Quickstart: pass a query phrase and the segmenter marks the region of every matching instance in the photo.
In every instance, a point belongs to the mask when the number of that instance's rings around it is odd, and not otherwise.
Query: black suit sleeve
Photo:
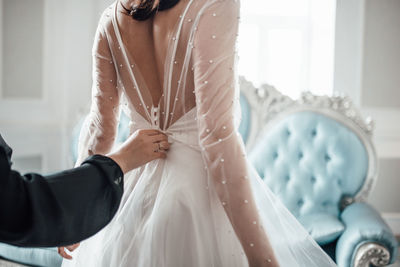
[[[38,174],[32,173],[22,176],[17,171],[11,170],[11,150],[0,137],[0,242],[19,246],[46,247],[68,245],[76,243],[93,235],[110,222],[117,210],[123,193],[123,174],[119,166],[110,158],[98,155],[90,156],[80,167],[43,177]]]

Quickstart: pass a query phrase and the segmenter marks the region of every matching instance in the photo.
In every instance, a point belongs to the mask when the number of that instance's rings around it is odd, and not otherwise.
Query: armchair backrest
[[[341,208],[355,201],[365,200],[373,186],[377,173],[377,160],[375,150],[371,138],[373,126],[371,119],[364,121],[358,111],[346,96],[317,96],[310,93],[304,93],[298,100],[294,100],[278,92],[275,88],[266,85],[256,88],[242,77],[240,83],[242,95],[250,104],[250,114],[244,114],[243,119],[248,118],[250,131],[246,140],[246,144],[252,163],[260,175],[274,192],[296,217],[302,217],[309,214],[323,212],[338,216]]]

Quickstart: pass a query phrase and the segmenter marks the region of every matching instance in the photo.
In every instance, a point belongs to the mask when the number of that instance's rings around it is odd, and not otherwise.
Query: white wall
[[[16,57],[15,62],[8,61],[6,55],[13,52],[13,46],[8,45],[2,37],[2,50],[0,63],[2,72],[2,78],[0,90],[0,131],[4,138],[14,147],[15,163],[19,162],[19,157],[29,166],[29,157],[33,158],[31,162],[41,165],[35,168],[39,170],[50,171],[60,169],[63,161],[59,155],[62,155],[65,143],[64,132],[62,120],[63,116],[63,108],[62,101],[65,90],[64,85],[64,57],[62,52],[64,48],[63,32],[64,22],[63,2],[52,0],[43,0],[36,3],[41,10],[39,15],[32,13],[29,17],[13,20],[13,24],[8,26],[4,21],[7,17],[2,13],[11,11],[3,9],[9,6],[20,4],[23,0],[16,2],[9,0],[1,0],[2,12],[1,16],[2,24],[0,35],[7,31],[10,38],[16,40],[15,47],[22,51],[25,45],[28,49],[32,48],[31,54],[36,53],[43,56],[39,57],[26,55],[22,58]],[[26,29],[39,33],[41,45],[31,45],[36,43],[32,40],[33,36],[17,36]],[[9,89],[2,83],[11,77],[19,80],[12,83]],[[30,71],[42,77],[37,77],[37,82],[31,81]],[[10,71],[21,74],[14,77]],[[29,86],[33,83],[37,85],[34,89]],[[30,24],[29,19],[38,20]],[[16,29],[14,34],[12,28]],[[32,24],[37,25],[32,28]]]
[[[44,23],[43,19],[44,7],[44,0],[38,0],[30,8],[26,8],[26,0],[15,0],[11,1],[3,1],[3,7],[4,11],[2,18],[3,49],[8,52],[3,54],[3,65],[7,66],[4,70],[2,82],[2,93],[3,97],[16,98],[40,98],[42,94],[43,68],[43,37]],[[24,27],[15,27],[15,25],[19,25],[22,21],[28,21],[31,23],[24,23]]]
[[[362,102],[364,106],[373,107],[386,108],[390,107],[400,109],[400,0],[367,0],[365,7],[364,46],[364,54],[362,82],[363,89],[362,94]]]
[[[36,16],[36,20],[43,19],[42,30],[43,35],[39,38],[42,44],[41,49],[36,47],[30,53],[43,52],[42,57],[25,56],[25,61],[19,62],[14,66],[10,66],[8,58],[4,54],[13,53],[13,47],[3,40],[3,31],[12,28],[16,31],[8,34],[15,39],[20,38],[17,33],[31,28],[25,19],[15,19],[10,27],[6,28],[4,21],[8,17],[3,15],[3,8],[19,4],[26,6],[32,5],[29,0],[18,0],[18,3],[13,0],[0,0],[0,86],[0,128],[0,132],[6,140],[14,149],[14,166],[24,172],[32,169],[46,173],[73,166],[70,156],[70,143],[72,129],[77,122],[88,110],[90,102],[91,82],[91,50],[94,34],[101,11],[112,1],[87,0],[83,1],[77,0],[62,1],[58,0],[42,0],[35,4],[44,3],[39,7],[44,15]],[[42,74],[34,74],[41,76],[37,78],[41,83],[37,82],[33,89],[30,85],[29,70],[35,73],[35,67],[42,69]],[[3,74],[9,77],[17,75],[20,70],[19,80],[7,88],[2,84],[6,79],[2,79]],[[18,45],[23,51],[24,47],[31,47],[29,39],[20,39]],[[38,21],[33,22],[36,26]]]
[[[380,173],[377,184],[370,197],[369,202],[383,213],[396,232],[400,234],[400,115],[400,0],[338,0],[337,7],[335,71],[335,90],[346,92],[362,108],[364,115],[370,115],[375,120],[376,126],[374,138],[379,157],[380,167]]]

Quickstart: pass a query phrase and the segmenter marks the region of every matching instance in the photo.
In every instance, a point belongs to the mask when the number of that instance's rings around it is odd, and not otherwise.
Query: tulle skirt
[[[73,254],[73,260],[63,260],[63,267],[73,266],[92,267],[122,267],[126,266],[147,267],[248,267],[247,258],[218,197],[208,179],[200,151],[180,143],[174,143],[171,147],[167,160],[157,160],[131,172],[125,176],[125,191],[119,210],[111,223],[96,235],[82,242],[80,246]],[[281,266],[294,267],[292,266],[311,267],[336,266],[311,238],[303,228],[266,186],[253,169],[251,179],[254,193],[263,223],[277,258]]]

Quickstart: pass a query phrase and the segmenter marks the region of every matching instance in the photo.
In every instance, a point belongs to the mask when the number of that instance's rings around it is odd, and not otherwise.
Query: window
[[[274,86],[283,93],[293,97],[297,96],[303,91],[311,91],[318,94],[329,94],[333,91],[334,48],[335,0],[246,0],[241,2],[242,9],[238,51],[239,55],[239,73],[257,85],[267,83]]]

